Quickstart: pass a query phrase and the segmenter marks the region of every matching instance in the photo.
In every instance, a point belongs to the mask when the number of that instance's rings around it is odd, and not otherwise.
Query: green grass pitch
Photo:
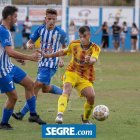
[[[96,124],[97,128],[97,136],[96,140],[140,140],[140,53],[114,53],[108,52],[104,53],[102,52],[100,56],[99,60],[95,66],[96,70],[96,81],[94,85],[96,93],[95,105],[103,104],[109,107],[110,111],[110,115],[108,119],[102,122],[100,122],[91,119],[92,122]],[[10,122],[14,129],[13,131],[8,131],[0,130],[0,140],[42,140],[41,131],[41,126],[33,123],[28,122],[29,113],[22,121],[17,121],[11,117]],[[57,112],[57,101],[59,96],[47,93],[43,94],[41,90],[37,100],[37,110],[42,119],[46,120],[50,124],[54,124],[55,117]],[[69,103],[68,107],[64,115],[64,123],[81,124],[81,120],[80,116],[83,112],[83,106],[86,99],[78,97],[78,96],[75,90],[73,90]],[[33,62],[28,62],[24,67],[12,60],[27,72],[30,77],[35,80],[36,75],[37,71],[37,63]],[[17,112],[22,107],[25,101],[24,90],[21,86],[17,85],[16,87],[18,92],[18,100],[16,104],[15,109]],[[58,70],[57,74],[53,77],[52,83],[62,87],[61,77],[65,70],[64,68]],[[0,104],[1,108],[0,112],[0,116],[2,116],[2,108],[6,99],[6,95],[0,95]],[[65,66],[68,64],[69,58],[65,56]]]

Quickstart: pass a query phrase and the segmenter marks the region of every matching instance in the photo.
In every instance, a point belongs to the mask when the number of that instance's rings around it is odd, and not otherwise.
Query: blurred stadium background
[[[36,29],[39,24],[42,24],[45,16],[45,10],[48,8],[55,8],[58,12],[58,20],[57,24],[61,26],[67,33],[68,35],[70,21],[74,21],[77,27],[84,25],[84,24],[86,20],[91,27],[92,35],[92,36],[91,40],[100,45],[101,43],[101,31],[99,34],[95,35],[94,34],[101,26],[104,21],[107,21],[110,27],[111,27],[113,23],[117,17],[120,19],[119,22],[121,25],[123,21],[126,21],[128,25],[128,33],[125,42],[126,50],[130,50],[131,49],[130,28],[133,22],[135,22],[139,28],[140,22],[139,24],[140,18],[140,9],[139,11],[140,5],[140,0],[0,0],[0,10],[1,12],[4,6],[4,5],[11,4],[17,5],[19,9],[18,21],[17,26],[18,24],[18,32],[16,32],[15,39],[15,46],[17,47],[21,47],[23,42],[22,41],[22,34],[21,34],[23,22],[25,21],[26,16],[29,16],[30,22],[31,20],[33,24],[32,29],[33,32]],[[109,48],[112,49],[113,47],[112,38],[112,34],[109,39]],[[137,45],[137,49],[139,49],[140,45],[140,40]],[[78,38],[77,31],[75,35],[76,40]]]

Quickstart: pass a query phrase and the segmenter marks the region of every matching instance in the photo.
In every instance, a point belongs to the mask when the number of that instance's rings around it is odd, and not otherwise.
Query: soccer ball
[[[93,118],[94,118],[99,121],[103,121],[107,119],[109,115],[109,110],[107,106],[103,105],[97,105],[93,110]]]

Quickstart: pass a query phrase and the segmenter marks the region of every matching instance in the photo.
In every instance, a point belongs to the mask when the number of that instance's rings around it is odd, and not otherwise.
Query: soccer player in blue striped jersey
[[[7,100],[3,109],[3,113],[2,120],[0,124],[0,129],[3,129],[10,130],[14,128],[8,123],[11,116],[13,112],[14,107],[17,100],[17,91],[16,91],[14,83],[18,83],[19,84],[25,88],[25,95],[28,106],[30,111],[30,115],[29,120],[31,122],[35,122],[39,124],[46,124],[45,122],[40,119],[36,112],[36,98],[34,95],[34,91],[33,86],[34,84],[32,80],[27,75],[23,70],[16,66],[11,62],[10,57],[12,57],[16,59],[19,59],[22,63],[23,61],[21,60],[25,60],[36,61],[38,60],[36,56],[37,55],[28,55],[21,53],[18,52],[13,49],[11,33],[10,34],[10,29],[17,21],[17,15],[18,9],[14,6],[7,6],[3,9],[2,14],[2,23],[0,26],[0,89],[1,93],[5,93],[6,94],[8,99]]]
[[[47,9],[46,12],[46,16],[45,21],[46,23],[38,27],[36,31],[31,35],[30,39],[27,43],[27,48],[31,48],[35,47],[34,43],[36,42],[39,37],[40,39],[41,45],[40,49],[45,53],[54,53],[60,49],[60,47],[65,48],[66,46],[67,40],[66,33],[59,27],[54,24],[56,24],[57,16],[57,11],[54,9]],[[42,91],[46,93],[61,94],[63,92],[61,88],[56,86],[57,85],[50,85],[51,79],[56,72],[58,67],[58,64],[61,68],[63,66],[63,62],[62,57],[59,61],[58,57],[52,58],[44,58],[42,57],[38,64],[38,72],[34,89],[36,97],[37,96],[40,89],[42,89]],[[22,120],[25,115],[28,111],[28,105],[26,102],[24,106],[20,111],[21,112],[13,113],[13,116],[15,119]]]

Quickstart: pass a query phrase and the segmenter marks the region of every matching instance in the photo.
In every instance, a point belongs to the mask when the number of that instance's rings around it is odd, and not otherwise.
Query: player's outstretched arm
[[[67,55],[67,53],[63,50],[61,50],[51,54],[46,54],[40,51],[41,50],[35,50],[38,52],[41,54],[43,54],[41,55],[45,58],[51,58],[63,56]]]
[[[10,57],[12,57],[16,59],[28,60],[33,61],[38,61],[39,59],[39,57],[34,53],[31,55],[24,54],[16,51],[11,48],[13,47],[6,46],[5,49],[7,53]]]

